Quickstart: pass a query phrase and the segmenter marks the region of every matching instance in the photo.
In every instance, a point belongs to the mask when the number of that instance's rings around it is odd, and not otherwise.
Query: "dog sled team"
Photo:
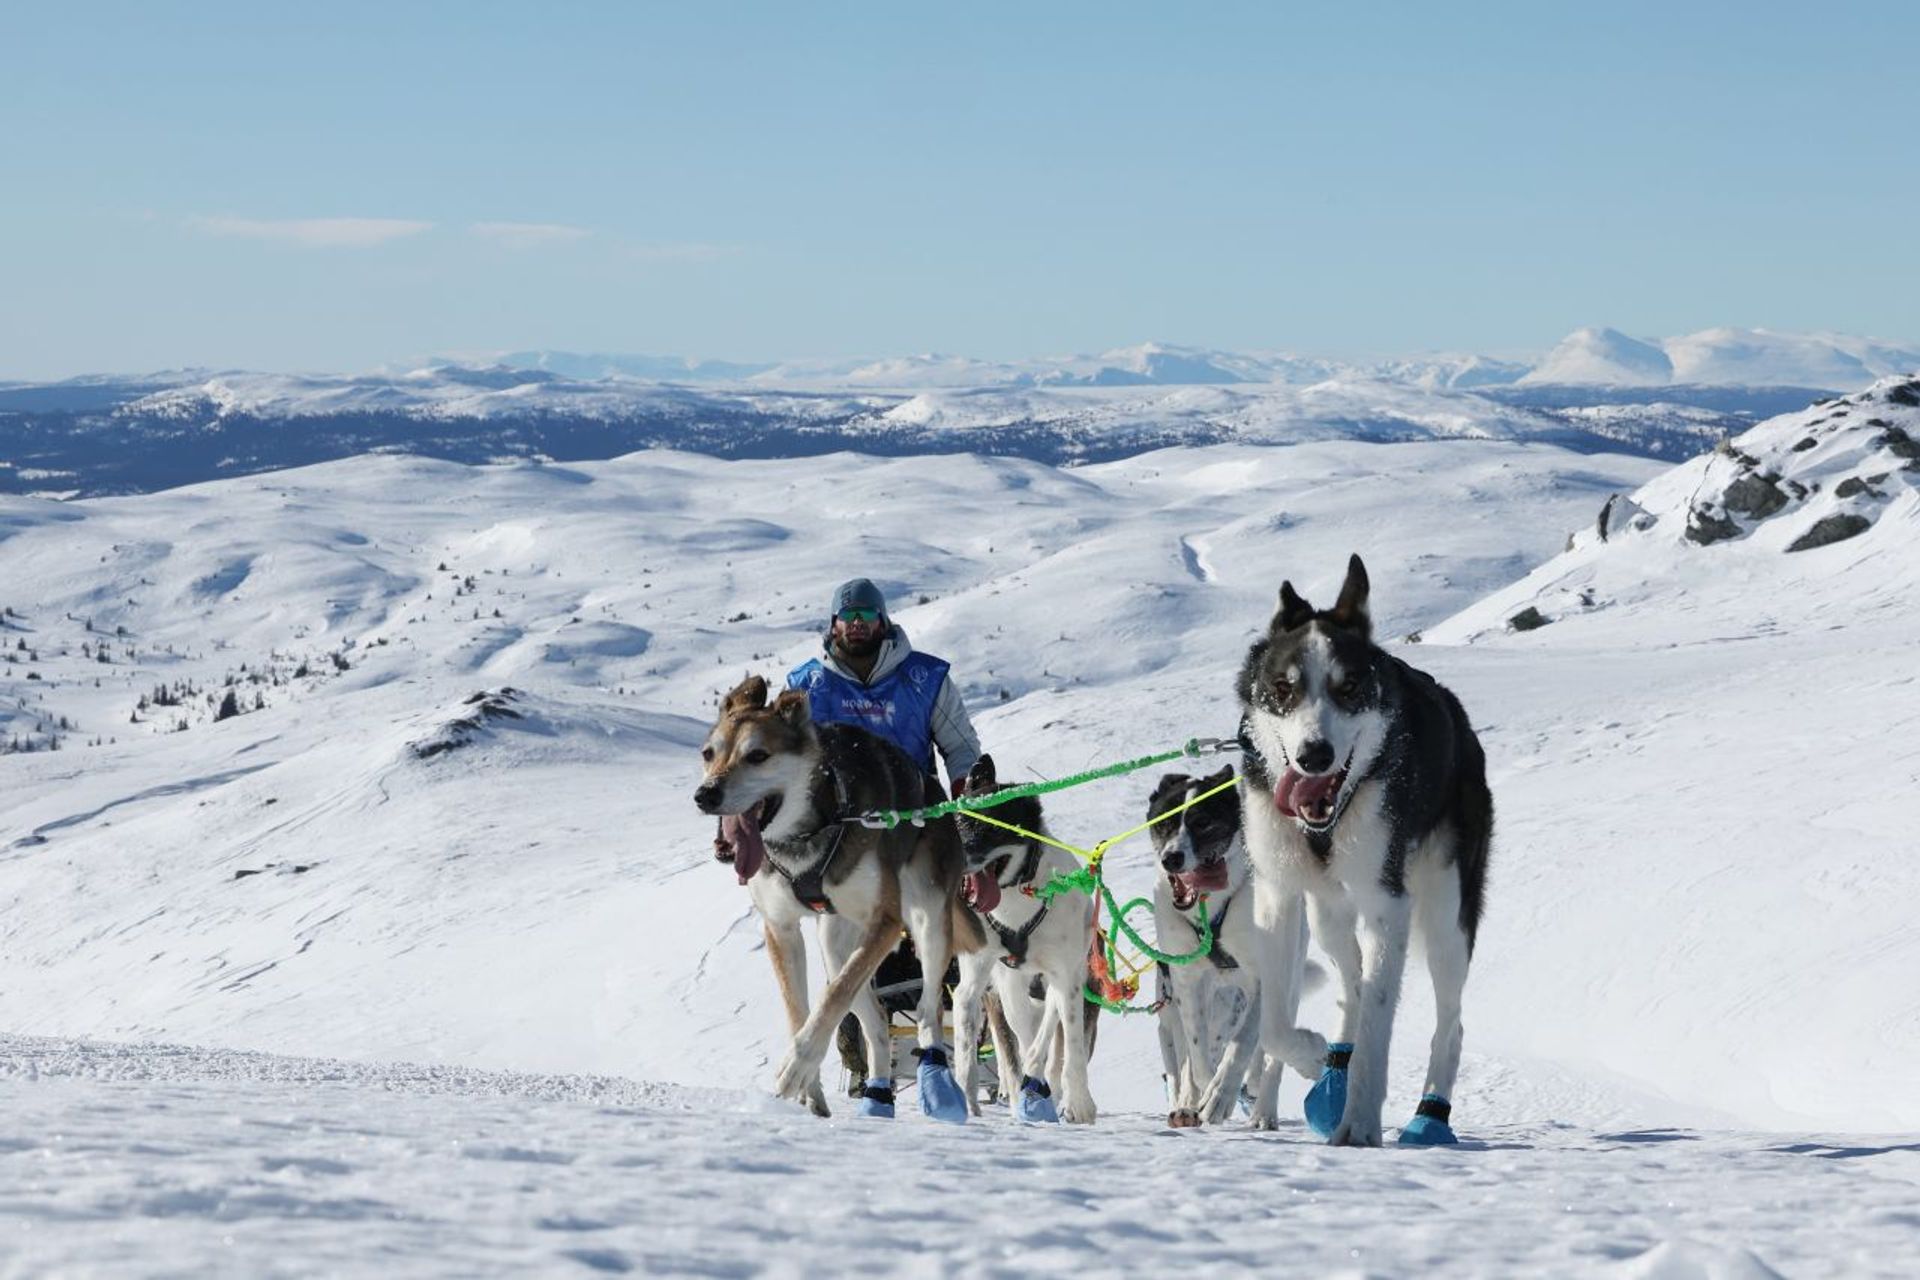
[[[1277,1127],[1284,1070],[1309,1079],[1304,1118],[1333,1145],[1380,1146],[1390,1043],[1411,938],[1420,937],[1436,999],[1423,1096],[1398,1141],[1419,1146],[1453,1142],[1451,1102],[1462,1046],[1461,999],[1481,913],[1493,816],[1482,751],[1460,703],[1445,687],[1372,642],[1366,569],[1355,555],[1334,605],[1317,610],[1284,582],[1266,632],[1250,647],[1235,683],[1241,762],[1210,777],[1161,776],[1145,812],[1159,866],[1154,911],[1159,947],[1178,954],[1198,950],[1197,912],[1204,911],[1212,942],[1207,956],[1159,969],[1156,1004],[1173,1127],[1225,1123],[1245,1101],[1253,1128]],[[698,808],[719,818],[715,855],[729,864],[757,908],[793,1039],[773,1081],[777,1094],[829,1115],[822,1063],[848,1018],[864,1069],[850,1100],[858,1115],[895,1114],[892,1019],[872,978],[907,937],[919,968],[913,1069],[921,1111],[956,1124],[980,1113],[977,1046],[990,1028],[998,1094],[1023,1121],[1093,1123],[1097,1109],[1087,1081],[1096,1007],[1086,1000],[1095,901],[1083,892],[1041,898],[1034,892],[1077,860],[1027,833],[1047,834],[1039,799],[1026,796],[986,810],[998,823],[962,814],[884,829],[848,820],[878,810],[912,811],[948,798],[934,774],[936,750],[959,798],[1002,788],[942,660],[914,650],[872,582],[857,578],[836,591],[822,654],[793,672],[777,695],[756,675],[726,694],[704,747]],[[1327,976],[1308,956],[1309,940],[1329,960],[1340,1012],[1332,1038],[1298,1023],[1301,996]],[[810,1004],[803,923],[816,922],[825,986]],[[944,1004],[953,969],[951,1041]]]

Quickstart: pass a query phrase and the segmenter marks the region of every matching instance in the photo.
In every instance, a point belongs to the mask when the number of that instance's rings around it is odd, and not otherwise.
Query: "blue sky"
[[[1343,355],[1438,349],[1535,351],[1584,323],[1664,335],[1722,323],[1920,338],[1920,100],[1913,91],[1920,6],[1894,4],[1094,5],[49,4],[0,2],[0,378],[197,366],[354,370],[427,352],[546,347],[752,359],[943,351],[990,357],[1089,351],[1146,340]]]

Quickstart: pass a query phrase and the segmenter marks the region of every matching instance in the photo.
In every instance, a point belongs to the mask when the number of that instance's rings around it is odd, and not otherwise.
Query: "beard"
[[[843,633],[835,638],[835,647],[844,655],[859,659],[869,658],[876,654],[884,641],[885,635],[881,629],[875,628],[862,640],[856,641]]]

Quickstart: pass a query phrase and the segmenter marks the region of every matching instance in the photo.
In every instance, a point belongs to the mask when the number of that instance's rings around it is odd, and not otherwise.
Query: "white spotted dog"
[[[1204,795],[1208,797],[1148,828],[1163,872],[1154,890],[1156,936],[1162,951],[1186,954],[1199,947],[1194,910],[1204,905],[1213,942],[1207,957],[1183,964],[1158,967],[1159,1033],[1171,1103],[1168,1125],[1177,1128],[1222,1123],[1230,1118],[1245,1081],[1257,1090],[1278,1090],[1278,1065],[1268,1072],[1260,1065],[1259,963],[1267,944],[1257,936],[1238,794],[1233,788],[1207,795],[1235,778],[1231,765],[1206,778],[1171,773],[1160,778],[1147,808],[1150,821]],[[1309,989],[1325,979],[1322,969],[1304,961],[1306,937],[1302,927],[1295,942],[1300,955],[1294,970]],[[1297,1008],[1297,992],[1288,1008]]]
[[[1372,643],[1365,567],[1354,555],[1334,608],[1317,611],[1284,582],[1267,635],[1252,646],[1238,678],[1243,744],[1243,813],[1260,923],[1270,943],[1262,964],[1262,1040],[1269,1057],[1320,1077],[1305,1103],[1309,1125],[1335,1145],[1380,1145],[1391,1036],[1411,933],[1421,934],[1438,1007],[1423,1096],[1400,1141],[1411,1146],[1453,1142],[1451,1102],[1462,1047],[1461,998],[1483,906],[1493,815],[1483,752],[1459,701],[1433,679]],[[1301,913],[1310,908],[1314,940],[1333,962],[1341,980],[1341,1025],[1336,1043],[1299,1027],[1283,999],[1297,957],[1292,947],[1274,941],[1296,937]],[[1273,1127],[1277,1117],[1263,1095],[1253,1117],[1258,1127]]]
[[[968,1113],[944,1058],[942,992],[950,954],[980,945],[979,927],[958,901],[963,857],[951,818],[882,831],[839,820],[879,809],[911,810],[932,801],[924,773],[892,744],[852,725],[813,723],[805,691],[786,691],[768,705],[766,681],[755,675],[726,695],[702,751],[706,773],[694,796],[700,811],[721,817],[715,855],[731,865],[764,921],[767,947],[794,1039],[776,1074],[776,1093],[828,1115],[819,1067],[839,1025],[850,1009],[860,1026],[869,1064],[892,1063],[891,1028],[870,981],[881,960],[898,944],[903,923],[919,955],[924,980],[915,1016],[919,1025],[921,1110],[934,1118],[962,1124]],[[801,923],[816,919],[828,979],[818,1005],[810,1010]],[[893,1116],[892,1080],[871,1078],[855,1107],[863,1116]]]
[[[1080,865],[1071,854],[962,813],[956,818],[968,866],[984,868],[967,878],[963,894],[986,932],[983,946],[959,959],[960,979],[954,998],[957,1077],[976,1115],[978,1106],[973,1085],[978,1056],[965,1050],[978,1043],[989,986],[997,998],[1014,1042],[995,1034],[1002,1096],[1008,1098],[1015,1117],[1032,1122],[1094,1123],[1097,1114],[1087,1078],[1092,1027],[1084,997],[1093,924],[1093,900],[1085,893],[1069,892],[1042,903],[1033,894],[1057,873],[1072,873]],[[1045,834],[1039,799],[1025,796],[986,810],[991,816],[1029,831]],[[964,779],[962,796],[978,796],[1000,789],[991,756],[982,755]]]

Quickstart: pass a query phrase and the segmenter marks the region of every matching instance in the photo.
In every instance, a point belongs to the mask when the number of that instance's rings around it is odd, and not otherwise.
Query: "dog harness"
[[[822,829],[802,842],[809,846],[820,846],[822,852],[802,870],[791,870],[772,855],[770,845],[767,863],[787,881],[792,892],[801,905],[818,914],[835,914],[835,908],[825,892],[826,874],[841,847],[847,827],[843,822]]]
[[[1032,935],[1047,915],[1051,906],[1050,901],[1041,903],[1034,915],[1016,930],[1003,925],[989,912],[977,913],[994,933],[1007,953],[1001,957],[1001,963],[1012,969],[1021,968],[1025,962]],[[1028,851],[1015,878],[1003,887],[1029,886],[1037,873],[1041,849],[1037,842],[1028,841]]]
[[[817,914],[837,914],[826,892],[827,876],[841,848],[850,823],[845,816],[852,811],[843,776],[829,757],[823,767],[833,785],[836,815],[844,815],[831,819],[814,833],[799,840],[781,842],[787,845],[802,844],[819,850],[810,863],[798,870],[790,869],[773,855],[773,845],[769,843],[767,863],[786,880],[797,901],[804,907]]]
[[[1220,970],[1234,970],[1240,967],[1239,963],[1222,944],[1222,930],[1228,912],[1238,896],[1237,891],[1226,899],[1212,919],[1210,925],[1212,937],[1212,946],[1207,958]]]
[[[1206,958],[1221,970],[1234,970],[1240,967],[1239,962],[1222,946],[1221,931],[1229,910],[1238,897],[1238,890],[1221,905],[1218,912],[1212,916],[1208,926],[1212,941]],[[1170,966],[1162,962],[1157,965],[1159,974],[1163,979],[1170,976]]]

